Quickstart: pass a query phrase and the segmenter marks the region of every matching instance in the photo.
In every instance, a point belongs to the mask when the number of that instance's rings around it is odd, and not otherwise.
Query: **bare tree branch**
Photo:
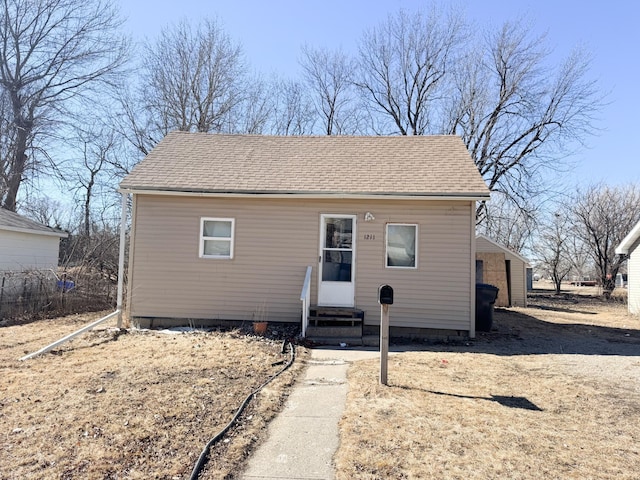
[[[588,248],[589,254],[594,262],[599,280],[605,291],[609,292],[613,290],[617,273],[625,258],[615,255],[615,249],[622,240],[640,219],[640,191],[636,185],[613,187],[602,184],[596,184],[583,189],[578,189],[571,200],[573,220],[573,234],[579,237]]]
[[[326,49],[315,49],[305,45],[302,49],[303,56],[300,62],[302,66],[306,83],[313,96],[316,111],[322,120],[324,134],[331,135],[352,134],[358,131],[358,112],[353,89],[353,77],[356,67],[354,61],[349,58],[341,51],[330,52]]]
[[[573,142],[582,142],[593,130],[594,116],[601,104],[602,97],[598,94],[595,83],[587,79],[590,58],[583,52],[575,51],[555,70],[548,65],[549,53],[545,48],[544,37],[530,38],[530,32],[519,23],[506,23],[498,33],[488,36],[485,51],[475,49],[460,66],[455,75],[456,94],[448,101],[445,133],[457,134],[462,137],[490,189],[500,191],[514,201],[519,197],[533,197],[542,191],[536,181],[542,170],[563,169],[562,158],[568,153],[567,145]],[[481,204],[478,214],[482,215],[485,206]]]
[[[380,25],[365,32],[359,47],[359,75],[356,82],[371,109],[379,114],[379,121],[390,120],[389,133],[398,133],[402,135],[419,135],[431,133],[432,124],[438,114],[437,102],[441,100],[446,90],[445,80],[453,66],[457,52],[464,38],[465,27],[462,16],[451,10],[446,17],[434,8],[426,14],[401,11],[395,15],[391,15]]]
[[[303,135],[312,134],[314,127],[314,108],[311,101],[305,93],[303,86],[299,82],[288,80],[279,80],[274,83],[273,89],[273,96],[275,100],[271,129],[271,133],[277,135]]]
[[[574,267],[570,239],[570,226],[571,219],[563,212],[556,212],[551,215],[549,219],[541,225],[533,250],[538,260],[538,267],[544,268],[554,283],[556,294],[560,294],[562,281],[567,277]]]
[[[214,20],[204,20],[193,29],[185,20],[172,28],[164,28],[157,42],[147,45],[143,68],[143,83],[141,87],[141,103],[148,120],[144,122],[137,121],[137,125],[149,125],[150,129],[144,136],[145,140],[161,138],[172,130],[208,132],[234,131],[235,127],[228,126],[228,115],[242,100],[242,83],[245,72],[241,50]],[[139,145],[140,149],[147,150],[147,145]]]
[[[74,100],[80,98],[87,100],[94,87],[100,84],[114,84],[127,59],[128,43],[117,31],[122,22],[110,0],[46,0],[35,2],[28,0],[3,0],[0,4],[0,86],[2,98],[10,105],[11,116],[7,119],[7,130],[0,132],[3,139],[2,144],[7,145],[1,165],[3,184],[0,193],[4,208],[15,210],[18,192],[30,169],[36,171],[37,139],[42,135],[45,127],[61,123],[65,117],[73,116]]]

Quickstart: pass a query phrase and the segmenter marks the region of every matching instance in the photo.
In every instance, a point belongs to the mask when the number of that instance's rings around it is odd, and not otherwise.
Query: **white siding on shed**
[[[633,314],[640,314],[640,239],[635,242],[635,244],[629,249],[628,270],[628,302],[629,312]]]
[[[56,236],[4,230],[0,230],[0,271],[14,271],[54,269],[58,266],[58,260],[60,237]]]

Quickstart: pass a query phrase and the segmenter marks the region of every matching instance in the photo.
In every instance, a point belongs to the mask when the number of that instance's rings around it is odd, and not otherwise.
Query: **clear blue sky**
[[[573,173],[575,182],[586,183],[602,180],[611,184],[640,183],[640,157],[636,143],[640,137],[637,124],[640,107],[640,7],[638,2],[613,0],[608,2],[589,2],[573,0],[539,0],[535,2],[511,0],[464,1],[455,3],[464,9],[469,20],[481,26],[499,25],[504,21],[523,17],[533,25],[534,31],[547,34],[548,45],[553,48],[560,58],[568,54],[575,46],[584,45],[594,54],[591,75],[598,81],[603,92],[608,92],[607,105],[602,110],[598,126],[601,130],[600,135],[588,139],[589,147],[569,158],[577,165]],[[153,38],[162,27],[183,18],[194,20],[204,17],[218,17],[229,35],[242,45],[249,64],[266,75],[273,72],[286,76],[297,77],[300,48],[305,42],[313,46],[341,47],[346,51],[353,51],[363,30],[377,24],[389,14],[401,8],[411,10],[426,6],[428,2],[415,0],[174,0],[120,0],[122,14],[128,18],[126,26],[135,40]]]

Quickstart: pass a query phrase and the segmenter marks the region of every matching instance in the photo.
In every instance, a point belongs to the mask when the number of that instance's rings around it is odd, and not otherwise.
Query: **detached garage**
[[[527,289],[526,274],[529,263],[527,259],[517,253],[512,251],[483,235],[477,235],[476,240],[476,282],[490,284],[499,288],[498,297],[494,306],[505,307],[517,306],[522,307],[527,307]]]

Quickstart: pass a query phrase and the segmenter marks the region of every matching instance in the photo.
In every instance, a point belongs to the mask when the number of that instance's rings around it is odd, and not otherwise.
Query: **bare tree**
[[[499,192],[493,192],[491,201],[486,207],[486,220],[477,228],[482,231],[489,237],[494,239],[502,245],[516,252],[522,251],[527,245],[537,224],[538,211],[539,205],[535,203],[524,203],[517,205],[507,199],[509,198]]]
[[[569,225],[568,237],[566,241],[567,249],[569,253],[572,265],[572,271],[578,281],[595,278],[595,273],[594,264],[588,247],[580,237],[581,236],[576,235],[573,228]]]
[[[144,114],[145,107],[141,99],[137,97],[132,88],[123,87],[116,95],[117,107],[110,114],[110,122],[118,133],[134,150],[130,155],[122,159],[120,163],[121,170],[126,174],[130,172],[131,168],[140,160],[140,156],[147,156],[159,140],[159,134],[155,134],[153,123],[155,120],[149,115]]]
[[[582,142],[587,134],[592,133],[592,119],[601,102],[595,83],[587,78],[590,60],[584,52],[576,51],[555,69],[551,67],[549,51],[545,48],[544,37],[531,38],[530,31],[519,23],[506,23],[499,31],[488,36],[482,50],[475,49],[460,63],[454,77],[455,92],[446,108],[444,133],[458,134],[462,137],[490,189],[501,192],[517,206],[544,190],[539,181],[543,170],[565,168],[561,160],[568,153],[567,146],[573,142]],[[481,220],[485,205],[479,204],[478,215]]]
[[[626,259],[615,255],[615,249],[626,235],[640,219],[640,191],[636,185],[618,186],[613,187],[603,184],[596,184],[583,189],[578,189],[572,200],[573,234],[579,237],[587,247],[590,255],[593,260],[600,283],[606,295],[615,288],[615,278],[621,265]]]
[[[102,212],[112,205],[107,205],[109,194],[104,190],[109,190],[107,169],[113,164],[112,158],[116,143],[115,133],[103,126],[98,126],[91,129],[79,132],[79,140],[81,151],[81,168],[74,168],[74,173],[70,177],[74,179],[72,187],[75,191],[82,208],[82,223],[81,236],[91,237],[94,223],[94,209],[96,201],[102,204]],[[107,177],[103,182],[102,177]]]
[[[16,139],[17,130],[14,125],[13,120],[13,113],[11,103],[8,92],[4,89],[0,87],[0,205],[5,194],[8,190],[9,183],[12,176],[15,155]]]
[[[61,259],[60,264],[65,268],[75,267],[76,272],[93,273],[103,276],[115,283],[118,274],[119,236],[116,228],[111,228],[107,225],[96,226],[95,230],[89,238],[83,233],[70,228],[69,236],[61,247]],[[78,226],[82,221],[75,221]]]
[[[20,208],[20,212],[30,218],[44,225],[59,229],[69,229],[69,212],[65,211],[62,205],[59,201],[47,196],[30,197]]]
[[[332,52],[325,48],[313,48],[306,45],[302,49],[302,57],[300,63],[303,69],[305,81],[314,100],[316,112],[322,120],[323,134],[330,135],[352,134],[358,130],[358,111],[355,101],[353,78],[356,68],[354,61],[340,50]]]
[[[402,11],[365,33],[360,44],[357,82],[370,108],[376,133],[423,134],[456,134],[462,137],[483,177],[492,191],[499,192],[526,216],[535,196],[549,190],[549,175],[544,172],[566,170],[568,165],[562,160],[593,131],[593,117],[603,103],[595,82],[589,79],[590,56],[584,51],[576,50],[560,63],[553,63],[544,36],[536,36],[520,22],[508,23],[481,38],[468,28],[462,15],[451,9],[446,16],[434,9],[425,14],[410,15]],[[486,221],[486,204],[480,203],[477,210],[479,223]]]
[[[136,134],[135,138],[144,138],[149,145],[138,145],[142,151],[146,151],[172,130],[207,132],[234,131],[228,124],[230,111],[242,100],[242,89],[245,72],[241,50],[214,20],[204,20],[194,28],[186,20],[173,27],[164,29],[156,42],[147,45],[144,59],[140,101],[146,119],[142,121],[138,118],[139,113],[131,112],[131,118],[136,121],[136,128],[144,127],[144,135]]]
[[[402,11],[395,15],[390,15],[385,22],[365,32],[359,47],[359,75],[356,81],[379,126],[374,128],[379,133],[398,133],[402,135],[420,135],[430,133],[436,128],[439,105],[447,88],[446,79],[455,62],[456,53],[464,37],[465,28],[462,16],[451,10],[447,16],[441,14],[435,7],[427,14]]]
[[[38,160],[36,143],[49,128],[71,118],[80,101],[90,101],[88,93],[100,84],[115,82],[127,58],[128,43],[118,32],[121,21],[110,0],[3,0],[0,5],[0,99],[8,103],[10,116],[3,119],[5,129],[0,132],[3,158],[0,163],[3,183],[0,193],[4,208],[15,211],[18,192],[29,171],[36,171]]]
[[[570,219],[565,215],[558,211],[550,216],[548,220],[542,224],[533,249],[534,253],[537,257],[539,265],[546,269],[554,283],[556,295],[561,293],[561,283],[571,271],[574,266],[572,260],[569,241],[570,235]]]
[[[275,101],[272,120],[271,133],[277,135],[304,135],[312,133],[314,128],[314,111],[313,106],[302,85],[298,82],[290,80],[278,80],[274,82],[273,91],[273,97]]]
[[[240,100],[227,114],[227,126],[226,130],[232,133],[255,134],[262,134],[268,127],[269,121],[273,114],[275,101],[269,84],[258,75],[255,75],[247,79],[241,89],[240,96]]]

